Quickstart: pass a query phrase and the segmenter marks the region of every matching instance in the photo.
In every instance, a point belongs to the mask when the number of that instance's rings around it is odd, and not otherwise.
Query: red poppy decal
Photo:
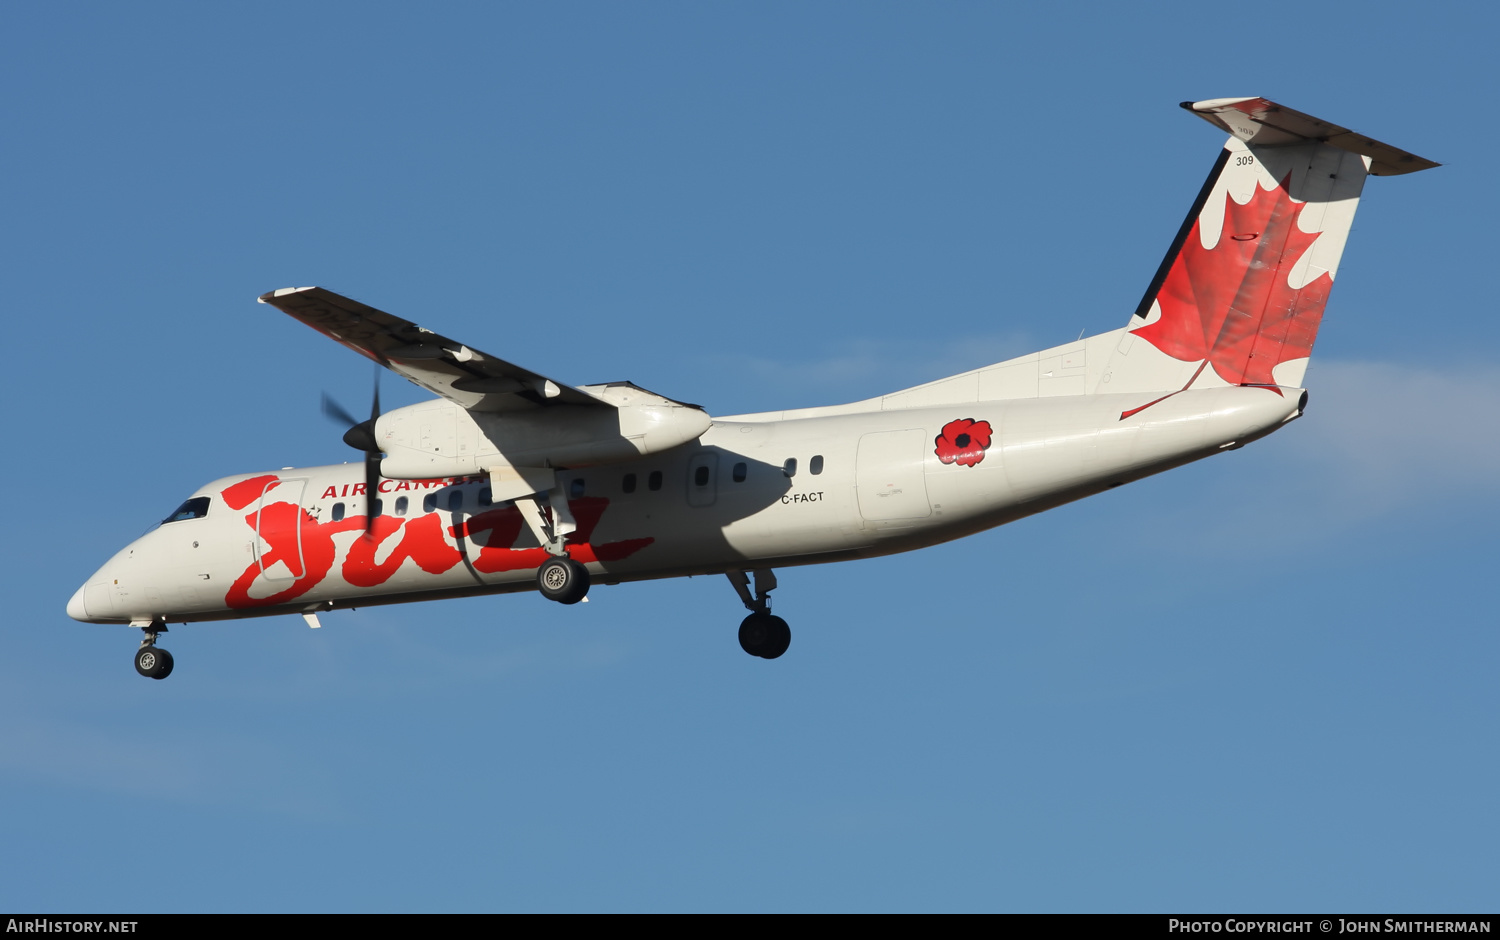
[[[956,463],[961,466],[974,466],[982,462],[992,439],[992,427],[987,421],[966,418],[953,420],[944,426],[940,435],[935,438],[935,454],[944,465]]]

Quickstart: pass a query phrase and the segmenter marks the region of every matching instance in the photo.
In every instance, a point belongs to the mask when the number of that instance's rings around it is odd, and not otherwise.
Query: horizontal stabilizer
[[[1399,175],[1436,167],[1440,164],[1364,136],[1347,129],[1258,97],[1213,99],[1197,102],[1182,102],[1181,106],[1241,140],[1256,146],[1272,147],[1313,141],[1371,158],[1369,174],[1377,176]]]

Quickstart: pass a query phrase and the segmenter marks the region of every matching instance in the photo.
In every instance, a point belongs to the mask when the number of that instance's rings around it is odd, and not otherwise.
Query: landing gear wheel
[[[168,651],[152,646],[145,646],[138,650],[135,657],[135,667],[138,673],[144,677],[155,679],[164,679],[171,673],[174,665],[171,655]]]
[[[785,653],[789,646],[791,639],[789,626],[782,618],[766,613],[753,613],[743,620],[739,630],[739,640],[743,649],[751,655],[767,659],[775,659]]]
[[[548,599],[563,604],[571,605],[582,601],[586,595],[590,586],[590,576],[586,568],[580,563],[568,558],[551,558],[538,569],[537,579],[539,591]]]

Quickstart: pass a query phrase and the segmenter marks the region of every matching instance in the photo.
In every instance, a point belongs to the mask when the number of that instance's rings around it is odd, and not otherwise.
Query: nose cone
[[[70,618],[80,621],[87,621],[88,615],[84,602],[85,586],[80,586],[71,597],[67,604],[66,611]]]

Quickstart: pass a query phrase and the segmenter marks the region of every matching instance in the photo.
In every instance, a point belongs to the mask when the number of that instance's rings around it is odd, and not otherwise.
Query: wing
[[[489,412],[512,411],[563,404],[611,408],[616,406],[588,393],[474,349],[398,317],[319,287],[283,288],[260,296],[259,302],[272,305],[328,337],[470,411]]]

